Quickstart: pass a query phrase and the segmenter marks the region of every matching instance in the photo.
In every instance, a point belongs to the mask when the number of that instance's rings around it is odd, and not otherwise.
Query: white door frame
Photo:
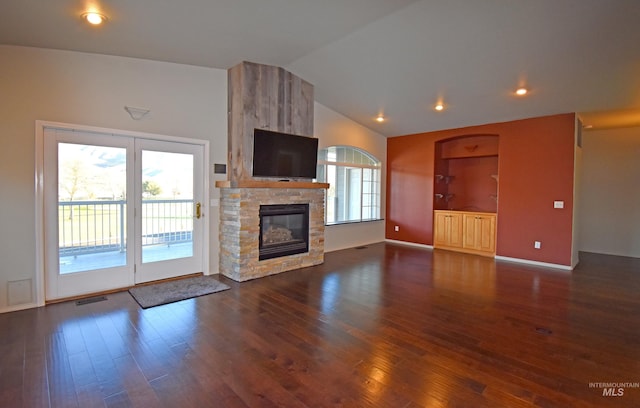
[[[195,144],[203,146],[203,167],[204,171],[203,178],[203,201],[205,212],[207,212],[210,194],[209,186],[210,182],[209,175],[209,141],[205,140],[132,131],[48,121],[36,120],[35,139],[35,243],[36,250],[35,259],[36,272],[35,281],[36,302],[37,306],[44,306],[46,301],[45,292],[45,253],[46,249],[45,234],[45,222],[44,213],[45,209],[44,192],[44,129],[48,127],[64,129],[72,129],[89,132],[126,136],[143,139]],[[204,275],[210,274],[209,246],[210,242],[210,226],[207,222],[203,232],[203,241],[202,262]],[[209,214],[205,214],[210,218]]]

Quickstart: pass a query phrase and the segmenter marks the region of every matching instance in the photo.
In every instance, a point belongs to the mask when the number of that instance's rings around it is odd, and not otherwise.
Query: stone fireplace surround
[[[217,182],[216,187],[220,188],[220,273],[237,281],[244,281],[295,269],[320,264],[324,262],[324,190],[330,186],[325,183],[315,183],[308,181],[295,181],[283,182],[253,178],[253,132],[257,128],[305,136],[313,136],[314,110],[313,85],[282,68],[244,61],[228,70],[228,180]],[[259,260],[259,206],[273,204],[309,204],[309,252],[264,260]]]
[[[232,279],[240,282],[296,269],[320,264],[324,262],[324,190],[329,185],[322,183],[292,182],[251,182],[249,187],[233,187],[228,183],[220,183],[221,190],[220,223],[220,273]],[[260,205],[272,205],[274,204],[309,204],[309,252],[264,260],[259,260],[259,211]]]

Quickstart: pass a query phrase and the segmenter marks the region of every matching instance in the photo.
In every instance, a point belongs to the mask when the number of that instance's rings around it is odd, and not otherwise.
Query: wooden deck
[[[108,300],[79,306],[72,302],[0,315],[0,407],[449,407],[640,407],[640,347],[640,259],[584,254],[577,270],[569,272],[495,261],[491,258],[388,244],[377,244],[326,254],[324,265],[285,273],[240,284],[220,277],[232,290],[144,310],[125,292],[107,295]],[[600,383],[626,383],[621,396],[602,396],[609,391]]]

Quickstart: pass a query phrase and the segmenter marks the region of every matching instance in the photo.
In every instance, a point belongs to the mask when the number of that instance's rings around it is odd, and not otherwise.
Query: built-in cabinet
[[[434,210],[434,247],[438,248],[489,256],[495,256],[496,226],[496,213],[458,211]]]
[[[474,134],[438,141],[435,146],[434,207],[434,247],[489,256],[494,256],[496,251],[496,219],[498,196],[498,134]]]

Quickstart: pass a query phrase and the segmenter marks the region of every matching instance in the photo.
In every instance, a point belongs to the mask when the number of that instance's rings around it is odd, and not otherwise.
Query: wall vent
[[[23,279],[25,280],[9,281],[7,284],[7,293],[8,305],[10,306],[33,303],[33,288],[32,279]]]

